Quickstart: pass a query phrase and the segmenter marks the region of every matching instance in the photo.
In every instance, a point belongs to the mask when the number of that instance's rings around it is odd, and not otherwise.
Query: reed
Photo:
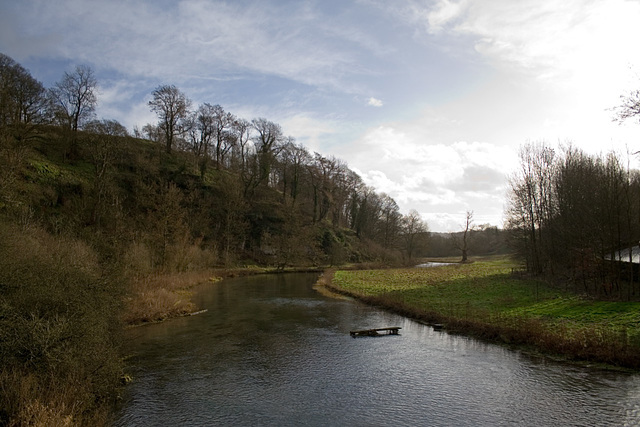
[[[131,279],[128,295],[125,300],[124,323],[131,325],[161,321],[169,318],[182,316],[196,310],[195,304],[190,300],[192,288],[199,284],[219,280],[212,270],[164,274],[157,274]]]

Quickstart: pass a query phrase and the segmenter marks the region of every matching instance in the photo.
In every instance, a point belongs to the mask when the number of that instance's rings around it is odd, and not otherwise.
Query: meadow
[[[329,285],[332,289],[431,324],[442,324],[449,332],[470,334],[488,340],[521,346],[571,359],[603,363],[640,369],[640,302],[603,301],[571,293],[540,280],[522,277],[514,273],[520,266],[508,256],[470,263],[427,268],[373,270],[339,270],[334,273]]]

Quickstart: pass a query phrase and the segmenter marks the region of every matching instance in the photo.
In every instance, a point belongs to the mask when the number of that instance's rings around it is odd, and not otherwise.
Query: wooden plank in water
[[[350,335],[353,337],[364,336],[368,336],[391,335],[398,335],[400,327],[387,327],[385,328],[379,328],[363,330],[350,331]],[[386,332],[386,334],[380,334],[380,332]]]

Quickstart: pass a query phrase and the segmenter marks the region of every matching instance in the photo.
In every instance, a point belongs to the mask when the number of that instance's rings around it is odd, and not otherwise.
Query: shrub
[[[53,424],[64,424],[67,420],[95,422],[94,414],[100,412],[115,395],[121,373],[121,366],[117,349],[117,332],[120,328],[116,321],[120,294],[114,278],[104,274],[95,254],[89,246],[71,238],[51,235],[41,230],[25,231],[6,225],[0,225],[0,338],[0,358],[3,362],[0,380],[1,424],[42,425],[28,420],[49,420]]]

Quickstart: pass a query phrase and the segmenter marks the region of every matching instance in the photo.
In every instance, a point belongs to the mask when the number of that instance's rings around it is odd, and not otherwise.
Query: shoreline
[[[391,299],[384,295],[366,295],[343,288],[333,280],[335,271],[328,271],[319,279],[319,283],[333,293],[346,296],[367,304],[411,319],[422,324],[433,327],[437,325],[438,329],[448,333],[466,336],[556,360],[611,370],[640,371],[640,356],[637,347],[617,341],[618,336],[614,336],[593,324],[593,330],[573,331],[569,335],[566,330],[556,329],[550,322],[546,323],[537,318],[515,317],[510,318],[497,316],[482,320],[470,317],[448,315],[432,310],[420,309],[400,301]]]
[[[172,273],[153,275],[132,280],[131,287],[132,291],[125,299],[124,303],[126,307],[123,314],[123,322],[125,329],[133,328],[160,323],[173,319],[199,314],[204,310],[191,302],[192,290],[196,287],[214,284],[225,279],[263,274],[284,274],[306,272],[315,272],[322,273],[322,268],[312,268],[306,267],[282,269],[257,267],[246,267],[245,268],[213,269],[194,272]]]

